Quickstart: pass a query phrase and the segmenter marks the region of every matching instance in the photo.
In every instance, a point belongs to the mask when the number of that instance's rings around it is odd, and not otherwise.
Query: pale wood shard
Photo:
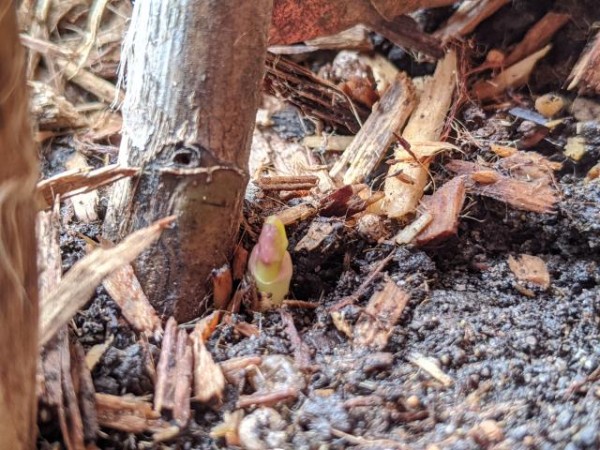
[[[399,245],[405,245],[411,243],[416,237],[420,233],[430,224],[433,219],[433,215],[429,212],[425,212],[422,214],[412,222],[401,230],[394,238],[394,241]]]
[[[500,95],[508,89],[521,87],[526,84],[532,71],[539,60],[546,56],[552,46],[549,44],[544,47],[504,70],[495,77],[490,80],[483,80],[476,83],[473,88],[474,93],[478,99],[483,101],[492,99]]]
[[[220,404],[222,400],[223,393],[225,386],[225,378],[221,366],[215,363],[204,342],[202,328],[201,324],[197,324],[191,336],[194,359],[193,358],[194,366],[193,370],[194,376],[194,395],[192,400],[202,403],[216,402]]]
[[[303,44],[293,45],[275,45],[268,48],[269,52],[275,54],[290,55],[294,55],[313,52],[320,50],[344,50],[349,49],[367,52],[373,50],[373,44],[369,38],[369,33],[367,29],[360,25],[358,25],[333,35],[319,37],[308,40]]]
[[[558,13],[551,11],[543,16],[539,21],[530,28],[524,37],[514,48],[504,60],[502,65],[510,66],[542,48],[550,42],[555,33],[568,23],[571,18],[570,14]]]
[[[232,275],[234,280],[240,280],[245,276],[249,256],[249,252],[239,243],[235,250],[232,266]]]
[[[94,170],[80,170],[82,169],[69,170],[44,180],[38,182],[37,189],[38,193],[45,201],[47,205],[51,205],[55,196],[59,195],[62,199],[88,192],[114,182],[123,178],[137,175],[140,169],[128,167],[123,167],[117,164],[113,164]]]
[[[300,241],[295,245],[294,251],[299,252],[303,251],[308,252],[312,252],[318,249],[324,241],[334,233],[335,233],[335,227],[333,223],[329,222],[325,222],[313,221],[311,224],[309,229]]]
[[[600,63],[600,33],[597,33],[590,43],[586,47],[579,58],[578,62],[574,66],[568,79],[568,90],[578,89],[578,93],[600,93],[600,70],[598,70]]]
[[[72,204],[74,209],[75,215],[82,223],[90,223],[98,220],[98,216],[96,210],[99,201],[97,189],[86,193],[82,193],[71,199]],[[92,168],[88,164],[86,159],[80,152],[75,152],[65,163],[65,169],[73,171],[89,172]]]
[[[508,264],[510,269],[518,280],[526,281],[537,285],[546,291],[550,286],[550,275],[544,260],[536,256],[525,254],[521,254],[518,258],[514,258],[511,254],[508,259]]]
[[[193,367],[193,359],[192,344],[186,331],[182,329],[178,331],[176,350],[176,355],[175,385],[174,394],[173,417],[176,424],[182,428],[186,426],[191,415],[191,407],[190,402],[192,389]]]
[[[437,243],[455,235],[458,230],[459,218],[466,196],[466,186],[464,177],[456,177],[445,184],[432,195],[423,199],[423,205],[433,217],[432,222],[417,236],[416,241],[418,245],[423,245]]]
[[[157,432],[169,428],[169,423],[160,419],[160,414],[153,410],[151,403],[142,399],[131,396],[119,396],[97,393],[95,395],[96,410],[98,421],[101,426],[125,432],[137,434],[147,432]]]
[[[412,363],[426,372],[433,378],[440,382],[444,387],[449,387],[454,384],[454,380],[440,369],[436,361],[431,358],[425,356],[418,353],[411,353],[407,359]]]
[[[53,292],[41,302],[40,327],[40,345],[46,343],[58,330],[61,326],[65,325],[90,298],[101,281],[114,270],[132,261],[142,251],[159,237],[163,229],[173,222],[173,217],[157,221],[152,225],[131,234],[118,245],[110,249],[96,249],[73,266]],[[87,280],[83,284],[81,280]]]
[[[462,2],[460,6],[443,27],[433,34],[444,42],[465,36],[475,30],[478,25],[501,8],[510,2],[510,0],[467,0]]]
[[[95,389],[90,371],[87,366],[85,360],[85,353],[83,348],[79,342],[73,339],[70,343],[71,371],[69,375],[73,378],[77,402],[82,421],[83,428],[84,442],[89,443],[95,442],[99,429],[98,425],[94,399]]]
[[[248,356],[246,357],[237,357],[226,360],[219,363],[224,376],[228,383],[237,386],[245,376],[248,369],[260,366],[262,362],[262,356]]]
[[[114,271],[105,278],[102,283],[105,289],[121,310],[121,314],[130,325],[137,331],[144,334],[148,337],[162,333],[162,326],[160,318],[144,293],[131,264],[127,264]],[[107,241],[102,243],[104,248],[111,248],[115,246]]]
[[[154,410],[161,414],[164,409],[172,411],[174,406],[176,376],[175,375],[177,364],[176,353],[178,337],[177,322],[172,316],[167,321],[161,347],[160,357],[157,366],[157,375],[154,396]]]
[[[550,213],[554,212],[554,205],[558,202],[559,198],[556,191],[547,178],[530,181],[526,181],[509,177],[498,173],[498,180],[493,183],[478,183],[471,175],[481,171],[482,167],[475,163],[459,160],[451,160],[445,167],[452,172],[458,175],[467,175],[466,182],[467,191],[480,195],[489,197],[506,203],[518,209],[542,213]]]
[[[416,103],[415,91],[411,81],[405,74],[399,74],[377,104],[350,145],[331,169],[330,176],[335,179],[340,178],[347,185],[363,182],[381,160],[394,139],[394,133],[400,132],[413,110]]]
[[[395,325],[399,319],[410,297],[406,291],[399,287],[391,280],[387,279],[382,289],[373,294],[363,313],[359,317],[354,329],[354,335],[353,342],[355,346],[363,347],[367,347],[379,350],[383,349],[386,345]]]
[[[385,197],[383,208],[387,215],[392,218],[400,219],[415,212],[428,180],[429,157],[432,153],[431,142],[439,141],[457,82],[457,57],[455,51],[449,51],[443,60],[439,61],[432,78],[426,81],[424,91],[420,97],[418,105],[402,134],[402,138],[410,145],[410,149],[405,149],[398,145],[393,158],[398,162],[390,167],[384,186]],[[404,181],[405,176],[414,181],[412,184]],[[444,144],[440,143],[437,148],[443,148]]]

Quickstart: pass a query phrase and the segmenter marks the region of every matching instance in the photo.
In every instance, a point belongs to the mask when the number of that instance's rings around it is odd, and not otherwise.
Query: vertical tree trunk
[[[0,161],[0,266],[0,449],[28,449],[34,447],[36,424],[35,418],[36,406],[35,374],[38,349],[38,309],[35,240],[35,208],[34,195],[37,176],[37,160],[28,120],[29,115],[25,73],[24,53],[20,45],[13,0],[0,0]]]
[[[205,307],[206,281],[212,269],[222,265],[228,258],[235,242],[241,216],[241,204],[248,178],[247,169],[252,132],[259,98],[272,0],[235,1],[231,0],[145,0],[136,2],[124,52],[127,66],[127,91],[124,109],[123,138],[119,158],[122,164],[143,167],[139,178],[120,182],[113,191],[105,224],[105,236],[114,240],[161,217],[176,214],[178,218],[174,228],[165,231],[157,244],[138,258],[134,266],[147,295],[160,314],[174,315],[179,322],[195,318]]]

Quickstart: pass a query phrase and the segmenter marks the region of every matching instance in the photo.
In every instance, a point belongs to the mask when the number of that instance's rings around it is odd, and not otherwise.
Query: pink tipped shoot
[[[255,281],[258,289],[261,293],[269,295],[271,306],[276,307],[281,305],[285,296],[288,292],[292,273],[292,260],[287,250],[288,242],[284,225],[276,216],[271,216],[266,219],[257,243],[251,253],[249,260],[249,270]]]

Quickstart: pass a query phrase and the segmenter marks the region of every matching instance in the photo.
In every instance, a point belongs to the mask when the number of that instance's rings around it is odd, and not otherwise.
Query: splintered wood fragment
[[[99,219],[96,210],[96,208],[99,202],[98,193],[96,189],[95,190],[80,194],[71,199],[72,204],[74,209],[75,215],[82,223],[90,223]],[[91,166],[89,166],[85,157],[80,152],[75,152],[65,163],[65,167],[67,170],[87,172],[91,171]]]
[[[521,254],[518,259],[513,257],[511,254],[508,259],[508,264],[510,269],[518,280],[530,282],[539,286],[544,289],[548,289],[550,286],[550,275],[544,260],[536,256]]]
[[[510,0],[469,0],[462,2],[460,6],[441,29],[433,34],[445,43],[451,39],[465,36],[474,31],[479,24],[499,10],[502,7],[510,2]]]
[[[277,389],[267,393],[260,392],[248,395],[240,395],[235,408],[244,408],[257,405],[264,406],[272,406],[281,403],[287,403],[298,398],[299,390],[296,388],[287,388]]]
[[[404,73],[398,75],[379,102],[375,105],[371,114],[350,145],[331,169],[330,176],[334,179],[338,178],[342,179],[344,184],[349,185],[362,182],[367,178],[383,157],[388,148],[393,141],[395,132],[399,132],[412,112],[416,103],[415,91],[411,81]]]
[[[305,175],[295,175],[291,176],[278,176],[260,177],[257,181],[258,186],[265,191],[284,191],[305,190],[309,190],[313,188],[317,185],[319,178],[315,176]]]
[[[538,50],[542,48],[550,42],[555,33],[568,23],[571,17],[569,14],[559,13],[550,11],[543,16],[535,25],[530,28],[524,37],[513,49],[503,62],[503,65],[510,66]]]
[[[76,263],[69,271],[54,291],[45,299],[41,299],[40,306],[40,345],[45,344],[61,327],[69,322],[77,311],[87,302],[103,279],[118,268],[133,261],[139,254],[159,237],[162,231],[174,221],[173,216],[158,221],[146,228],[134,232],[113,248],[109,249],[98,248]]]
[[[413,364],[420,368],[426,372],[433,378],[441,383],[445,387],[449,387],[454,384],[454,380],[440,369],[436,362],[432,359],[418,353],[413,353],[406,358]]]
[[[307,344],[303,342],[294,324],[293,316],[288,311],[282,310],[280,312],[283,324],[285,325],[287,335],[288,335],[291,345],[294,350],[294,359],[297,366],[301,370],[311,368],[311,359],[310,350]]]
[[[350,145],[354,138],[354,136],[335,135],[323,135],[321,136],[313,135],[311,136],[307,136],[303,138],[302,143],[304,145],[311,148],[317,148],[329,151],[343,151]]]
[[[160,357],[157,366],[157,376],[154,395],[154,410],[160,414],[164,409],[172,411],[174,407],[175,399],[176,374],[177,366],[177,354],[178,332],[176,320],[171,316],[167,321],[161,347]]]
[[[332,84],[322,79],[309,70],[285,58],[267,54],[266,67],[266,74],[264,80],[264,88],[267,93],[277,96],[296,106],[308,117],[315,117],[340,129],[355,133],[360,129],[360,124],[369,114],[368,110],[358,104],[353,104],[346,94]]]
[[[169,428],[169,423],[160,419],[160,414],[153,410],[151,403],[142,399],[131,396],[118,396],[99,393],[95,393],[96,411],[99,424],[103,427],[109,428],[129,433],[157,432]]]
[[[232,271],[227,264],[217,269],[214,269],[211,275],[213,298],[213,305],[216,310],[221,310],[226,309],[232,293],[233,287],[233,280]]]
[[[34,121],[37,123],[40,130],[57,130],[67,128],[76,128],[88,125],[87,119],[77,111],[74,105],[69,102],[66,98],[60,95],[52,88],[44,83],[29,80],[28,85],[31,90],[31,102],[30,106]]]
[[[110,273],[103,281],[103,286],[114,301],[119,305],[122,315],[129,324],[137,331],[143,333],[148,337],[162,333],[162,327],[161,321],[156,311],[152,306],[144,293],[131,264],[127,264]],[[107,241],[103,241],[103,248],[112,248],[115,246]]]
[[[405,245],[411,243],[416,237],[420,233],[431,223],[433,219],[433,215],[429,212],[425,212],[405,227],[394,237],[394,241],[399,245]]]
[[[182,329],[178,330],[175,358],[176,358],[175,381],[173,411],[173,418],[176,424],[182,428],[186,426],[189,420],[191,413],[191,407],[190,403],[192,390],[193,368],[193,354],[191,341],[186,331]]]
[[[302,203],[295,206],[287,208],[277,213],[277,217],[281,220],[284,225],[291,225],[301,221],[303,221],[317,214],[317,208],[307,203]]]
[[[484,80],[477,82],[473,88],[474,92],[478,99],[483,100],[489,100],[500,95],[509,88],[517,88],[526,84],[530,75],[538,61],[542,59],[550,50],[552,46],[549,44],[544,47],[504,70],[498,75],[490,80]]]
[[[237,447],[241,447],[241,442],[239,436],[239,430],[240,424],[244,416],[244,410],[236,410],[232,412],[224,412],[223,422],[213,427],[210,432],[210,437],[213,439],[219,439],[224,438],[227,448]]]
[[[571,72],[568,79],[568,90],[578,89],[578,93],[589,93],[596,94],[600,93],[600,70],[597,69],[600,65],[600,33],[599,31],[585,48]]]
[[[457,82],[457,59],[456,52],[450,50],[443,60],[439,61],[433,77],[427,80],[418,105],[402,134],[402,139],[407,142],[410,148],[405,148],[399,145],[394,152],[394,159],[398,162],[389,168],[384,188],[385,196],[383,208],[389,217],[399,219],[413,213],[416,209],[428,180],[429,157],[432,151],[431,142],[439,141]],[[412,179],[414,183],[406,183],[404,178]],[[436,147],[440,148],[445,145],[441,143]]]
[[[466,186],[464,177],[456,177],[445,184],[432,195],[423,199],[423,205],[433,217],[433,219],[429,226],[417,236],[416,241],[418,245],[423,245],[437,243],[457,234],[459,218],[466,196]]]
[[[67,443],[67,448],[78,449],[85,449],[84,438],[84,429],[83,422],[78,402],[78,394],[76,391],[75,381],[72,376],[71,357],[68,339],[68,331],[65,335],[65,344],[60,346],[60,352],[61,378],[64,406],[66,421],[66,430],[62,430],[64,439]]]
[[[193,354],[193,365],[194,383],[193,396],[192,400],[201,403],[209,403],[213,402],[220,404],[222,400],[223,393],[225,386],[225,378],[221,366],[215,363],[210,353],[206,347],[203,336],[202,325],[198,323],[191,335]]]
[[[113,164],[94,170],[83,170],[79,169],[69,170],[44,180],[38,182],[37,187],[38,194],[43,197],[47,205],[51,205],[55,196],[59,195],[62,199],[92,191],[106,185],[127,177],[135,176],[139,173],[139,169],[130,167],[123,167],[117,164]]]
[[[383,349],[386,345],[395,325],[399,319],[410,297],[406,291],[399,287],[391,280],[387,279],[382,289],[374,293],[368,303],[365,309],[361,314],[354,329],[354,336],[353,341],[355,346],[367,347],[379,350]]]
[[[445,167],[452,172],[458,175],[467,175],[466,182],[467,191],[480,195],[489,197],[506,203],[518,209],[541,213],[552,213],[555,205],[559,199],[556,191],[552,185],[547,179],[539,179],[531,182],[512,178],[498,173],[498,178],[496,182],[480,184],[471,175],[478,172],[482,169],[478,164],[460,160],[451,160]]]

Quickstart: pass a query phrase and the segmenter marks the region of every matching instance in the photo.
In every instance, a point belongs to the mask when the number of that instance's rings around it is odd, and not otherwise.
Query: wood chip
[[[600,61],[600,33],[597,32],[595,36],[586,47],[580,56],[578,61],[572,70],[567,81],[569,81],[568,90],[578,89],[578,93],[592,93],[596,94],[600,93],[600,72],[598,68]]]
[[[216,310],[223,310],[227,308],[233,289],[233,279],[232,272],[229,266],[227,264],[217,269],[214,269],[211,274],[213,301],[213,305]]]
[[[540,20],[529,29],[523,39],[516,45],[503,62],[504,66],[510,66],[547,45],[551,40],[555,33],[568,23],[571,18],[570,14],[558,13],[551,11],[543,16]]]
[[[399,132],[415,107],[416,102],[415,91],[411,81],[405,74],[399,74],[378,103],[374,106],[373,111],[352,142],[332,168],[330,172],[330,177],[342,179],[344,184],[349,185],[363,182],[378,164],[393,141],[395,132]]]
[[[175,373],[177,364],[176,353],[178,337],[177,322],[173,317],[170,317],[166,324],[162,342],[160,355],[157,366],[157,376],[154,395],[154,410],[160,414],[165,409],[172,411],[174,407],[175,399],[175,388],[176,380]]]
[[[438,243],[456,234],[458,230],[459,218],[466,196],[466,186],[464,177],[456,177],[445,184],[432,195],[423,200],[423,205],[433,217],[432,221],[425,230],[418,235],[416,241],[418,245],[425,245],[434,243]]]
[[[431,358],[426,357],[418,353],[413,353],[406,358],[412,363],[426,372],[433,378],[441,383],[444,387],[448,387],[453,386],[454,382],[452,378],[441,370],[438,365],[436,361]]]
[[[551,44],[548,45],[504,70],[498,75],[490,80],[483,80],[476,83],[473,89],[477,98],[482,101],[489,100],[500,95],[509,88],[517,88],[526,84],[530,75],[538,61],[542,59],[551,50]]]
[[[399,319],[410,297],[406,291],[396,285],[393,281],[388,279],[381,290],[375,292],[372,296],[364,311],[360,316],[354,329],[354,337],[353,342],[355,346],[368,347],[379,350],[383,349],[386,345],[396,323]]]
[[[62,280],[56,289],[45,299],[41,299],[40,310],[40,345],[46,343],[61,327],[70,321],[74,314],[90,299],[98,284],[108,275],[116,269],[130,262],[159,237],[163,229],[175,220],[172,216],[158,221],[146,228],[136,231],[130,235],[114,248],[108,249],[98,248],[75,264]],[[87,280],[83,284],[81,280]]]
[[[282,222],[285,226],[291,225],[305,220],[316,215],[318,211],[317,208],[310,204],[306,203],[302,203],[295,206],[289,207],[277,213],[277,216]]]
[[[220,366],[215,363],[210,353],[206,347],[202,335],[202,326],[198,324],[191,336],[194,359],[194,381],[193,400],[202,403],[215,402],[221,404],[223,393],[225,386],[225,378]]]
[[[157,432],[166,429],[170,427],[169,423],[160,419],[160,414],[153,410],[151,403],[142,399],[131,396],[118,396],[100,393],[96,393],[95,398],[98,421],[101,426],[129,433],[138,434],[148,432]]]
[[[96,189],[88,192],[80,194],[71,199],[72,204],[74,209],[75,215],[79,221],[86,223],[90,223],[98,220],[96,209],[99,202],[98,193]],[[73,171],[89,172],[92,168],[88,164],[86,158],[80,152],[74,152],[72,156],[65,161],[65,169]]]
[[[161,321],[156,311],[152,306],[143,291],[140,283],[131,264],[127,264],[110,273],[103,281],[103,286],[111,297],[119,307],[124,318],[136,331],[143,333],[148,337],[159,335],[162,331],[162,326]],[[111,248],[115,246],[106,242],[102,244],[104,248]]]
[[[433,141],[439,141],[456,84],[457,72],[457,57],[455,51],[449,51],[444,59],[439,62],[432,78],[427,80],[423,93],[420,97],[418,105],[402,134],[402,139],[408,143],[407,147],[398,146],[394,154],[395,163],[389,169],[384,188],[385,196],[383,208],[387,215],[392,218],[400,219],[415,211],[423,194],[424,189],[429,178],[428,170],[431,151],[429,143]],[[405,183],[403,176],[411,179],[413,183]]]
[[[518,209],[542,213],[550,213],[554,211],[554,206],[559,200],[557,193],[552,185],[548,183],[548,179],[539,179],[530,182],[512,178],[498,173],[498,180],[493,183],[482,184],[471,178],[472,174],[480,171],[482,167],[475,163],[459,160],[451,160],[445,167],[452,172],[458,175],[467,175],[466,182],[467,191],[480,195],[490,197],[509,204]]]
[[[475,30],[478,25],[505,5],[511,0],[467,0],[462,2],[460,6],[454,13],[443,27],[434,34],[444,42],[457,38],[465,36]]]
[[[257,181],[258,186],[265,191],[286,191],[305,190],[309,190],[317,186],[319,179],[318,177],[309,175],[292,175],[290,176],[278,176],[260,177]]]
[[[399,245],[406,245],[412,242],[416,237],[420,233],[430,224],[433,219],[433,215],[429,212],[425,212],[412,222],[401,230],[394,238],[394,241]]]
[[[47,179],[40,181],[37,185],[38,194],[42,196],[47,205],[51,205],[55,196],[59,195],[62,199],[92,191],[108,184],[110,184],[123,178],[137,175],[140,169],[127,167],[122,167],[117,164],[113,164],[99,169],[92,170],[84,169],[86,170],[77,169],[66,171]]]
[[[334,233],[335,233],[335,225],[330,222],[313,221],[308,231],[296,245],[293,251],[299,252],[301,251],[312,252],[318,249],[324,241]]]
[[[303,370],[311,368],[311,356],[310,349],[307,344],[303,342],[294,324],[293,316],[287,311],[281,309],[280,314],[293,350],[295,363],[300,370]]]
[[[521,254],[518,258],[514,258],[511,254],[508,259],[508,264],[510,269],[518,280],[530,282],[539,286],[545,290],[550,287],[550,275],[544,261],[540,257],[525,254]]]

